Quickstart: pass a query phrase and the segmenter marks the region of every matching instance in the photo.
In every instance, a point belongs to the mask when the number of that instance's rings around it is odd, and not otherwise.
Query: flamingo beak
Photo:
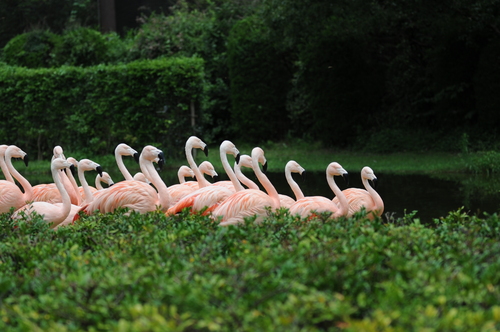
[[[377,178],[372,179],[374,180],[369,180],[369,182],[371,182],[373,188],[376,189],[377,185]]]
[[[239,164],[240,159],[240,155],[239,152],[235,158],[237,164]]]
[[[25,164],[26,167],[28,167],[29,159],[28,155],[26,154],[23,158],[23,160]]]
[[[217,175],[213,176],[214,181],[216,181],[216,183],[219,179],[219,177],[220,176]]]
[[[160,170],[162,169],[165,163],[165,158],[163,152],[159,152],[158,156],[159,160],[158,163]]]
[[[110,183],[112,184],[108,184],[108,187],[110,187],[114,185],[114,183]]]
[[[69,167],[70,170],[73,176],[76,175],[76,169],[74,165],[72,163]]]
[[[139,163],[139,160],[140,156],[138,152],[135,152],[133,156],[135,161],[138,163]]]
[[[301,176],[303,180],[304,183],[305,181],[306,175],[306,171],[304,170],[301,174]]]
[[[267,160],[263,165],[263,172],[265,173],[267,170],[267,166],[268,168]]]
[[[102,177],[102,171],[103,173],[102,168],[101,166],[97,166],[96,169],[96,170],[101,177]]]
[[[345,173],[341,176],[343,176],[345,183],[346,181],[347,187],[349,184],[349,177],[348,173]]]
[[[196,176],[191,177],[195,180],[193,181],[197,181],[197,180]]]
[[[208,157],[208,146],[205,146],[205,148],[203,150],[206,156]]]

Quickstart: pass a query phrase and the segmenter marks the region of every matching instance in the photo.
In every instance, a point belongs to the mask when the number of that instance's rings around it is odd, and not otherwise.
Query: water
[[[492,214],[500,210],[500,180],[494,176],[457,174],[436,174],[432,176],[413,174],[409,175],[376,173],[378,179],[376,189],[384,201],[385,212],[396,218],[401,217],[415,210],[418,211],[415,217],[426,223],[431,222],[432,219],[445,216],[451,211],[456,211],[459,207],[464,207],[464,211],[480,215],[484,212]],[[306,196],[320,195],[331,198],[334,196],[326,181],[325,172],[307,172],[304,178],[297,174],[292,174]],[[294,197],[282,172],[266,173],[279,192]],[[176,170],[168,169],[159,173],[167,185],[178,183]],[[32,184],[53,182],[49,173],[26,175]],[[359,173],[349,172],[349,187],[363,188]],[[94,186],[95,172],[86,172],[86,178],[90,185]],[[336,182],[342,190],[349,188],[342,178],[336,176]],[[119,172],[110,173],[115,182],[122,180],[123,176]],[[256,181],[255,176],[251,173],[244,173],[251,179]],[[227,180],[227,176],[223,173],[218,180]],[[139,170],[130,170],[134,173]]]

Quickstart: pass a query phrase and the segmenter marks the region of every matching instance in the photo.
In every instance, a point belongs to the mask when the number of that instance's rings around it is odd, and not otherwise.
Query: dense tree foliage
[[[21,26],[47,29],[66,38],[66,53],[55,57],[56,64],[88,65],[164,57],[195,56],[205,59],[204,95],[195,106],[198,111],[197,128],[207,140],[240,139],[254,141],[295,137],[320,141],[327,146],[366,148],[381,151],[417,149],[457,150],[463,148],[465,141],[479,149],[499,147],[495,131],[500,122],[500,99],[495,92],[500,80],[500,0],[445,0],[438,3],[419,1],[303,0],[230,0],[180,0],[166,11],[143,16],[140,28],[130,32],[120,40],[115,36],[101,36],[95,32],[71,36],[69,27],[79,22],[92,22],[91,15],[85,15],[91,7],[88,0],[74,1],[51,12],[58,18],[45,21],[44,12],[58,1],[51,0],[33,16],[32,25]],[[19,6],[8,0],[0,5],[0,12],[12,11],[12,15],[0,22],[0,31],[7,32],[15,18],[30,14],[41,3],[31,4],[32,0],[23,0]],[[8,49],[4,49],[5,62],[8,56]]]

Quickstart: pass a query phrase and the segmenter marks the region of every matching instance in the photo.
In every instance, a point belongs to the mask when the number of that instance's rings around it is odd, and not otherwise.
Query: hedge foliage
[[[42,221],[11,223],[5,214],[0,221],[0,329],[12,331],[38,330],[63,331],[302,331],[494,331],[500,328],[499,284],[500,252],[500,220],[498,216],[471,217],[459,210],[431,225],[424,225],[410,215],[387,223],[380,219],[370,222],[361,215],[336,221],[315,219],[307,223],[290,217],[284,211],[271,216],[260,225],[248,224],[235,227],[220,228],[206,217],[184,214],[169,218],[159,213],[123,215],[123,211],[113,214],[84,217],[78,224],[53,231]]]
[[[68,150],[90,153],[110,153],[118,143],[125,141],[131,145],[139,141],[140,145],[157,144],[167,150],[172,147],[176,147],[175,151],[184,144],[186,133],[191,134],[193,130],[190,124],[190,103],[196,104],[202,92],[203,80],[203,61],[198,58],[177,58],[149,61],[138,61],[122,65],[106,66],[102,65],[84,68],[64,66],[52,69],[29,69],[17,67],[0,67],[0,97],[2,108],[0,119],[0,140],[5,144],[15,144],[22,147],[26,151],[38,151],[38,157],[50,157],[54,145],[60,144]]]

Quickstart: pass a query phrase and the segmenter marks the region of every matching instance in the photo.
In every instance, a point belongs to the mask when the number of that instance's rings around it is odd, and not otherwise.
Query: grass
[[[78,224],[53,231],[41,220],[13,224],[5,215],[0,217],[0,330],[5,331],[497,331],[500,327],[499,285],[500,251],[500,220],[496,214],[482,218],[468,216],[459,210],[430,226],[422,225],[410,216],[387,223],[380,219],[370,222],[361,214],[352,219],[326,220],[320,217],[306,222],[291,217],[284,213],[272,214],[260,225],[248,224],[235,227],[220,228],[206,217],[184,214],[169,218],[159,213],[123,215],[123,210],[113,214],[84,217]]]

